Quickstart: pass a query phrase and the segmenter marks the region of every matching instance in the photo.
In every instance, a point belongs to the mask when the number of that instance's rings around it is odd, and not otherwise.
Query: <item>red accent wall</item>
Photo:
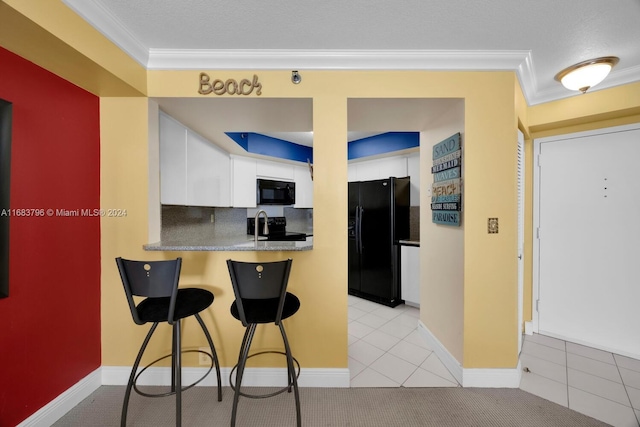
[[[0,47],[0,98],[13,102],[11,186],[11,209],[45,209],[44,216],[12,216],[10,227],[9,298],[0,299],[0,426],[13,426],[27,418],[101,365],[100,308],[100,217],[65,217],[56,215],[55,210],[99,209],[100,178],[99,98]],[[46,209],[53,209],[53,215],[47,215]]]

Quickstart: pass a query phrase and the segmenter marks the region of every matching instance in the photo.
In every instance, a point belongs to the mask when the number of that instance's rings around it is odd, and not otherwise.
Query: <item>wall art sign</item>
[[[433,146],[432,156],[433,160],[431,171],[433,175],[433,183],[431,189],[431,199],[432,221],[434,223],[452,226],[460,226],[461,220],[463,186],[462,179],[462,148],[461,144],[460,133],[457,133]]]
[[[0,211],[5,210],[10,211],[10,186],[12,119],[12,103],[11,103],[0,98]],[[9,247],[10,215],[4,215],[0,217],[0,298],[5,298],[9,296]]]
[[[199,86],[198,93],[202,95],[208,95],[212,93],[216,95],[223,95],[227,94],[232,95],[251,95],[255,89],[255,94],[259,96],[261,95],[262,84],[258,80],[258,76],[254,74],[252,80],[246,79],[241,79],[240,81],[233,79],[228,79],[224,80],[220,79],[214,79],[213,82],[207,73],[201,72],[199,76]]]
[[[433,146],[433,152],[432,158],[435,164],[436,160],[453,153],[461,149],[460,140],[460,133],[458,133]]]
[[[432,211],[432,222],[439,224],[456,226],[460,226],[460,220],[461,212],[457,211]]]
[[[443,196],[458,195],[462,194],[462,182],[460,178],[445,181],[435,182],[432,185],[432,198],[435,197]]]
[[[434,182],[440,182],[455,179],[461,178],[461,167],[460,166],[450,169],[439,172],[433,173],[434,177]]]

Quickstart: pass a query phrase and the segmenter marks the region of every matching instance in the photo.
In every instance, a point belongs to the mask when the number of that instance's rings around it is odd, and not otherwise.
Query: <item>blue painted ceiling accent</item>
[[[229,132],[225,133],[248,152],[258,154],[285,159],[303,162],[313,162],[313,151],[312,147],[305,146],[276,138],[271,137],[257,133],[250,132],[246,133]]]
[[[253,132],[226,132],[226,134],[246,151],[250,153],[258,154],[285,159],[303,162],[311,161],[313,164],[313,148]],[[382,134],[355,140],[348,143],[348,160],[350,160],[407,149],[419,147],[419,132],[388,132]]]
[[[350,160],[402,150],[412,148],[419,147],[419,132],[388,132],[382,134],[355,140],[348,143],[348,160]]]

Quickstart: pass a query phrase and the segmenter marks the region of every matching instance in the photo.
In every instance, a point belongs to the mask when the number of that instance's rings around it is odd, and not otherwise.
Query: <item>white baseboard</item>
[[[350,384],[350,376],[348,368],[303,368],[298,379],[299,387],[325,387],[348,388]],[[282,387],[286,385],[287,372],[285,368],[246,368],[243,379],[243,386],[249,386]],[[102,366],[102,385],[126,385],[131,371],[131,367],[109,366]],[[150,368],[141,375],[138,381],[139,385],[169,385],[171,380],[171,369],[167,367],[159,367],[157,368]],[[183,371],[182,381],[184,386],[190,384],[197,380],[206,372],[207,368],[193,367],[185,367]],[[216,386],[217,381],[214,370],[197,386]],[[229,386],[229,376],[232,368],[221,367],[222,386]]]
[[[458,382],[464,387],[499,388],[518,388],[520,383],[521,376],[520,361],[515,368],[481,369],[474,369],[464,368],[457,360],[431,332],[420,320],[418,329],[430,348],[433,349],[436,354],[445,366]]]
[[[35,427],[47,427],[53,424],[79,403],[100,387],[101,383],[101,368],[98,368],[50,402],[28,418],[21,422],[18,427],[34,426]]]
[[[520,361],[518,361],[518,365],[514,368],[482,369],[463,369],[463,387],[496,388],[519,388],[522,373],[521,368]]]
[[[421,335],[425,340],[429,348],[433,350],[441,361],[457,381],[459,384],[463,385],[463,369],[460,363],[455,358],[430,331],[421,320],[418,323],[418,329]]]
[[[524,330],[525,335],[533,335],[533,322],[528,321],[524,323]]]
[[[16,427],[47,427],[53,424],[102,385],[126,385],[131,371],[131,367],[105,366],[97,369],[64,392],[21,423]],[[301,371],[298,381],[300,387],[311,387],[348,388],[350,384],[349,368],[306,368]],[[287,372],[285,368],[246,368],[243,380],[243,386],[273,386],[282,387],[286,385]],[[171,367],[164,368],[150,368],[139,378],[138,385],[169,385],[171,377]],[[206,372],[207,368],[183,367],[183,385],[188,385],[199,379]],[[216,387],[217,379],[213,370],[198,386],[207,386]],[[221,368],[222,386],[228,386],[231,368]]]

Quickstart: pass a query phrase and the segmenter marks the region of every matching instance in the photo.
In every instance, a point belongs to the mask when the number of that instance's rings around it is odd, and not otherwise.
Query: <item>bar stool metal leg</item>
[[[216,350],[212,339],[202,319],[198,313],[196,313],[195,316],[201,327],[205,335],[212,353],[213,360],[215,365],[217,378],[218,397],[218,401],[222,401],[221,382],[221,378],[220,367]]]
[[[181,336],[180,319],[173,324],[173,347],[179,349],[174,353],[175,361],[175,376],[176,412],[176,427],[181,427],[182,391],[182,379],[181,375],[182,371],[181,360]]]
[[[251,324],[246,328],[240,351],[238,363],[238,367],[236,373],[235,391],[232,412],[231,427],[235,427],[236,422],[237,410],[240,394],[240,389],[245,367],[248,357],[250,347],[257,325],[255,324]]]
[[[299,394],[297,379],[294,371],[292,354],[283,324],[279,323],[279,328],[284,342],[288,369],[290,378],[293,384],[295,399],[296,409],[297,427],[301,427],[301,414]]]
[[[139,351],[133,366],[131,372],[127,385],[122,411],[121,418],[121,427],[126,427],[126,421],[128,409],[128,406],[132,389],[135,376],[141,360],[143,354],[149,342],[151,337],[158,326],[157,322],[152,325]]]

